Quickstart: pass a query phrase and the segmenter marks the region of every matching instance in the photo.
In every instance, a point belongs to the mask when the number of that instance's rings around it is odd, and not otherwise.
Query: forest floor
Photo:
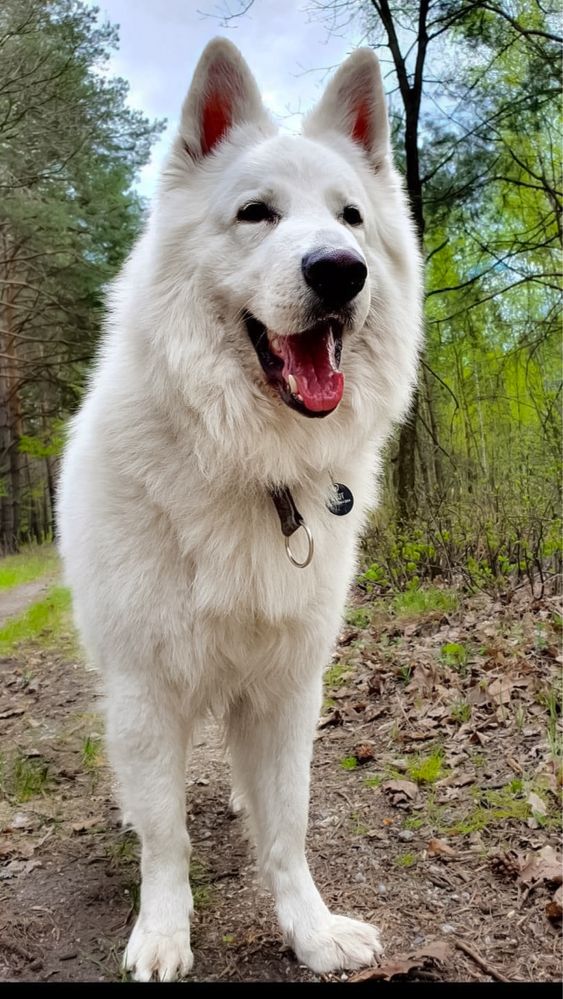
[[[437,587],[373,601],[357,592],[326,678],[326,698],[315,744],[308,853],[319,886],[331,908],[375,922],[382,931],[385,953],[380,967],[360,974],[324,976],[336,982],[372,978],[425,981],[558,981],[561,977],[561,916],[560,797],[562,774],[561,687],[561,600],[554,595],[535,600],[524,587],[502,601],[485,594],[467,595]],[[82,662],[69,626],[68,598],[57,588],[10,631],[0,630],[0,935],[0,981],[123,981],[119,960],[138,906],[138,847],[134,834],[122,831],[104,754],[95,675]],[[229,771],[211,726],[195,748],[188,772],[188,821],[194,848],[192,872],[196,912],[193,929],[194,980],[247,981],[316,981],[282,945],[270,899],[257,880],[240,819],[228,814]]]

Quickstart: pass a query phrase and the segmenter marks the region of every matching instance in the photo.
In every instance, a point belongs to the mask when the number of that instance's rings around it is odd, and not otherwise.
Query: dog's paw
[[[193,956],[190,945],[190,936],[189,927],[168,934],[146,929],[138,921],[133,931],[125,952],[123,960],[124,969],[131,972],[134,981],[147,982],[154,977],[163,982],[175,980],[184,976],[191,970],[193,963]]]
[[[331,915],[314,931],[309,931],[301,937],[296,933],[293,943],[293,948],[299,960],[317,973],[326,973],[331,971],[356,969],[373,965],[382,952],[378,930],[369,924],[339,915]]]

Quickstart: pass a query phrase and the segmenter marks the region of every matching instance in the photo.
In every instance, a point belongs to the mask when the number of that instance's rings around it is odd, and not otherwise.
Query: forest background
[[[382,504],[365,538],[362,584],[369,590],[417,588],[424,579],[452,579],[473,589],[512,586],[528,581],[537,593],[560,570],[561,394],[560,317],[561,259],[561,20],[557,4],[526,0],[311,0],[310,14],[344,35],[352,23],[384,61],[397,160],[403,172],[426,263],[426,346],[411,416],[388,447]],[[134,183],[164,125],[129,106],[126,82],[107,73],[107,63],[118,46],[118,33],[95,8],[77,0],[5,0],[0,11],[0,550],[7,555],[28,541],[52,538],[57,467],[68,420],[79,404],[101,332],[105,291],[138,234],[147,207]]]

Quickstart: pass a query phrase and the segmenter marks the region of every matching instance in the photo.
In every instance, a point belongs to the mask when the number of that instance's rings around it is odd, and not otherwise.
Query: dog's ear
[[[223,38],[216,38],[207,45],[197,64],[192,83],[182,108],[180,131],[185,147],[192,158],[198,159],[212,152],[233,126],[245,123],[265,123],[270,120],[263,106],[256,83],[238,49],[229,41]]]
[[[374,52],[366,47],[355,51],[338,70],[328,85],[318,105],[307,117],[304,124],[304,134],[313,137],[321,136],[325,133],[337,131],[343,133],[362,147],[375,165],[379,164],[390,151],[388,121],[385,96],[379,62]]]

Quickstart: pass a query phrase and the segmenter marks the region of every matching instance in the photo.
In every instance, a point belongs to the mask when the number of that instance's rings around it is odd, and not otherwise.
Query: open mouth
[[[328,319],[302,332],[289,335],[279,335],[272,333],[249,312],[244,317],[247,330],[269,384],[275,388],[281,398],[288,406],[309,417],[322,417],[334,411],[342,399],[344,385],[344,375],[339,369],[342,347],[342,324],[335,319]]]

